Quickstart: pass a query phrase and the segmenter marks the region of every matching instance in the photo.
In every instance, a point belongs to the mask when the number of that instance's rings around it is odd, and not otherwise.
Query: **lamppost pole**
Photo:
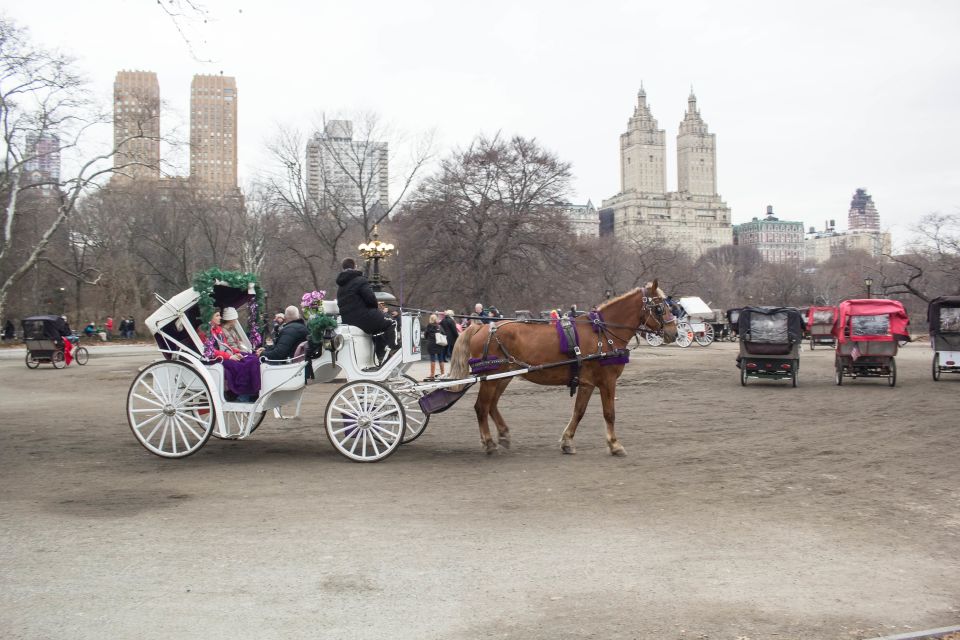
[[[873,280],[869,275],[864,278],[864,282],[866,289],[866,295],[867,299],[872,298],[871,291]]]

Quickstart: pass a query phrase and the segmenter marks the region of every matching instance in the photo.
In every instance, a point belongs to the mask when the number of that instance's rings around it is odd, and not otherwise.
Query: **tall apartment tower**
[[[322,207],[336,208],[357,214],[378,204],[385,210],[389,207],[388,143],[367,140],[353,140],[353,122],[345,120],[331,120],[326,123],[323,132],[316,132],[306,145],[307,190],[312,199]]]
[[[52,133],[38,133],[32,132],[26,134],[26,162],[24,163],[25,177],[29,184],[44,184],[43,189],[53,189],[60,178],[61,164],[60,152],[61,148],[59,137]]]
[[[638,103],[634,110],[633,116],[629,119],[627,131],[621,135],[620,141],[621,151],[621,192],[635,191],[644,193],[661,194],[666,193],[665,154],[665,131],[658,128],[657,120],[653,118],[650,108],[646,101],[646,93],[642,86],[638,93]]]
[[[114,155],[114,167],[133,179],[158,179],[160,175],[160,95],[158,79],[155,72],[139,71],[119,71],[116,76],[114,84],[114,147],[117,151]]]
[[[862,188],[857,188],[851,203],[848,215],[848,232],[875,231],[880,232],[879,215],[871,196]]]
[[[715,134],[709,133],[707,125],[701,118],[696,102],[696,97],[691,90],[685,116],[680,125],[677,138],[678,160],[678,192],[698,196],[713,196],[717,194]]]
[[[235,78],[221,75],[195,75],[191,84],[190,120],[191,124],[190,171],[191,181],[202,191],[214,193],[227,193],[237,189],[237,88]]]
[[[695,97],[692,92],[688,99],[686,115],[680,125],[677,141],[678,191],[667,191],[665,173],[665,131],[659,128],[647,105],[645,90],[641,87],[633,115],[628,122],[628,129],[620,137],[621,169],[621,191],[602,202],[600,214],[602,230],[612,225],[613,234],[620,239],[647,242],[662,242],[665,246],[678,248],[695,257],[710,249],[731,244],[733,235],[730,220],[730,210],[717,192],[715,139],[700,116]]]

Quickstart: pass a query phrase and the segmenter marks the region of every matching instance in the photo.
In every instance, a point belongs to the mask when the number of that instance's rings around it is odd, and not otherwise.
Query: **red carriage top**
[[[806,313],[806,318],[807,326],[809,327],[815,324],[822,325],[826,324],[831,325],[835,322],[837,308],[833,306],[810,306]]]
[[[889,342],[908,338],[907,326],[909,319],[903,305],[898,301],[886,299],[855,299],[841,302],[838,308],[833,329],[833,334],[839,343],[861,341]]]

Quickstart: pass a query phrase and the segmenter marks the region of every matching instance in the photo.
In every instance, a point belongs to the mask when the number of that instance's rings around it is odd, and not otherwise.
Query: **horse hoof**
[[[511,442],[509,438],[504,438],[502,437],[498,439],[498,445],[503,448],[506,449],[510,449],[511,445]]]
[[[561,445],[561,450],[563,454],[572,455],[576,455],[576,449],[573,445],[567,444]]]
[[[618,457],[624,457],[627,455],[625,450],[623,446],[618,443],[618,444],[611,448],[611,455]]]
[[[485,451],[488,456],[493,455],[498,453],[498,446],[496,442],[492,441],[485,443]]]

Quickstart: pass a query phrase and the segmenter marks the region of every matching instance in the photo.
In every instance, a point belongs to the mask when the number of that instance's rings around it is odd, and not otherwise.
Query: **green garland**
[[[324,333],[329,329],[336,328],[337,324],[336,319],[323,313],[319,313],[309,318],[307,324],[310,342],[319,345],[323,343]]]
[[[262,321],[262,313],[265,301],[263,291],[258,282],[258,278],[255,274],[224,270],[214,267],[195,274],[192,281],[192,288],[199,293],[199,303],[200,315],[203,330],[208,329],[210,320],[216,309],[213,298],[214,286],[218,284],[247,291],[250,282],[255,283],[256,301],[256,317],[254,321],[261,334],[265,335],[266,328]]]

